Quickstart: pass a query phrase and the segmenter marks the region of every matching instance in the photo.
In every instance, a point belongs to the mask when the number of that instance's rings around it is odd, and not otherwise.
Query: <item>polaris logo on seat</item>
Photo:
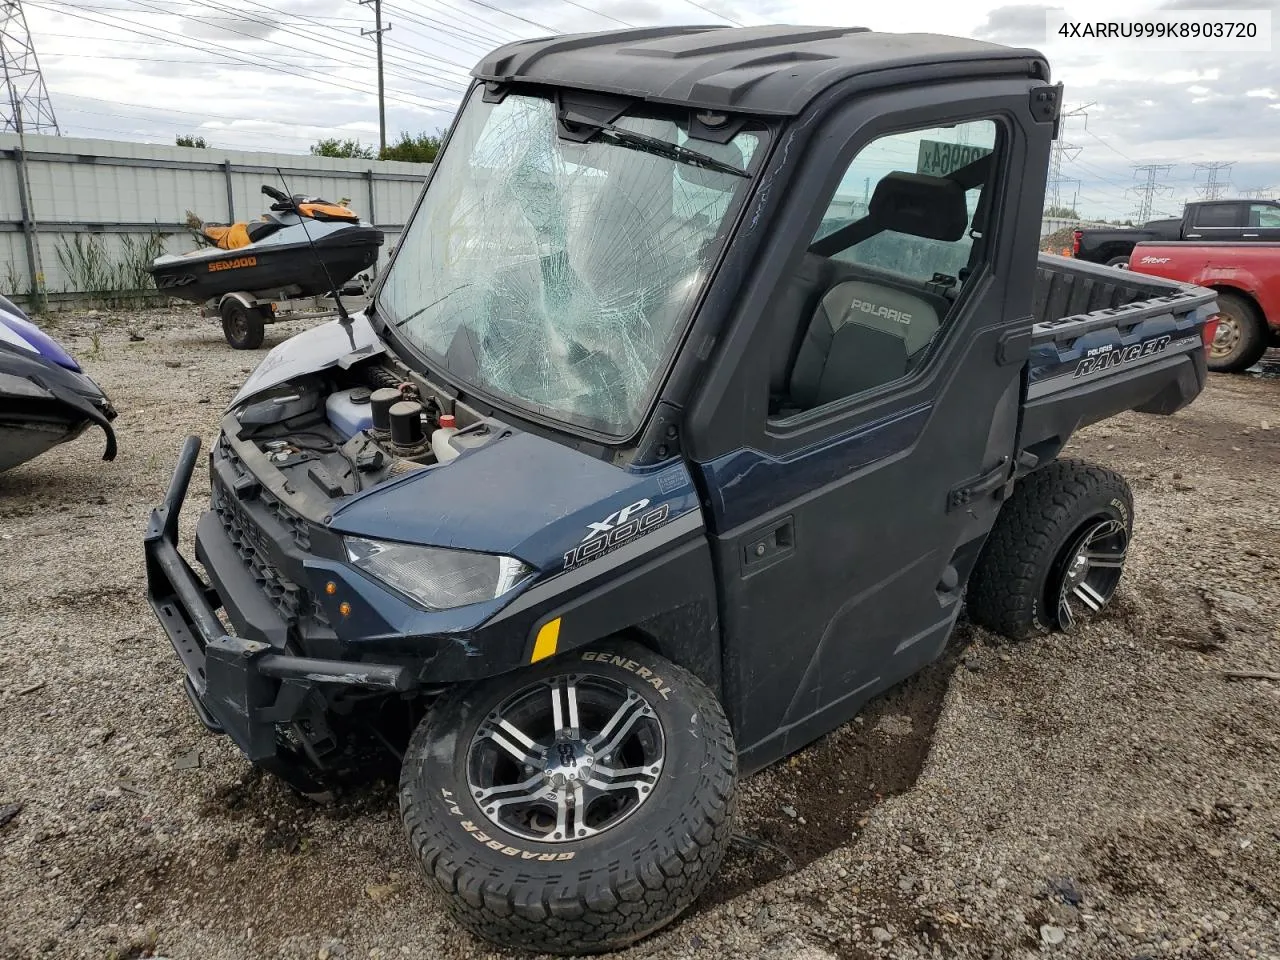
[[[911,314],[880,305],[870,303],[856,299],[851,299],[849,310],[858,310],[864,313],[902,324],[909,324],[912,319]]]
[[[1080,360],[1074,373],[1074,377],[1080,377],[1125,364],[1141,358],[1152,356],[1164,351],[1171,341],[1171,336],[1164,335],[1126,347],[1115,347],[1105,346],[1091,349],[1090,355]]]

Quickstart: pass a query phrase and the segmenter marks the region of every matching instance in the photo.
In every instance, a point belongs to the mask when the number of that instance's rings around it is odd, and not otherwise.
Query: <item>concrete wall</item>
[[[223,222],[252,219],[265,212],[270,201],[259,192],[263,182],[284,191],[278,168],[282,170],[290,192],[322,196],[335,202],[348,197],[352,208],[386,233],[380,266],[389,248],[396,243],[429,170],[430,164],[342,159],[218,149],[199,149],[79,138],[27,136],[26,157],[31,203],[29,219],[34,220],[45,289],[52,294],[79,293],[59,262],[58,247],[81,233],[102,236],[111,255],[119,256],[124,235],[140,241],[153,234],[163,234],[166,253],[181,253],[195,248],[195,242],[182,226],[187,209],[208,221]],[[6,293],[26,294],[30,276],[19,181],[19,140],[15,134],[0,134],[0,288]]]

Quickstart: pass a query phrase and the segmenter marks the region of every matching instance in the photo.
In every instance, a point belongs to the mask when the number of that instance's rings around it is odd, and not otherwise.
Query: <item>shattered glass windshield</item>
[[[637,427],[751,180],[742,174],[762,142],[763,130],[739,133],[725,145],[687,138],[685,114],[624,116],[584,144],[559,137],[555,103],[542,97],[509,94],[499,103],[485,103],[478,88],[461,114],[420,205],[403,236],[378,300],[379,314],[431,362],[488,395],[549,418],[615,436],[629,436]],[[686,150],[712,159],[709,168]]]

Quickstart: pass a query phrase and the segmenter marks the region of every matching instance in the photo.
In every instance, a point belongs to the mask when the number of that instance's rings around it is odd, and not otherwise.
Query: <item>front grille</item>
[[[227,536],[257,584],[286,622],[295,627],[307,619],[327,628],[329,621],[323,609],[311,593],[285,575],[269,558],[259,544],[267,535],[231,490],[227,489],[215,472],[211,490],[211,507]],[[304,521],[273,499],[269,502],[263,493],[259,498],[292,534],[295,544],[304,549],[311,545]],[[239,468],[238,473],[244,473],[243,465],[232,463]],[[281,514],[291,518],[287,522]]]
[[[258,494],[258,500],[264,504],[272,514],[290,533],[296,546],[302,551],[310,551],[311,545],[309,530],[306,521],[280,502],[276,497],[263,488]],[[219,450],[238,477],[247,476],[249,472],[224,435],[219,437]]]

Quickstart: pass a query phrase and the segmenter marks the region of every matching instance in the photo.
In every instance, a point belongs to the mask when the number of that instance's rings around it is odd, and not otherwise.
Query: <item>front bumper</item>
[[[274,637],[268,642],[229,635],[215,613],[219,595],[199,577],[177,548],[178,518],[201,446],[198,437],[187,437],[163,503],[151,512],[144,540],[148,587],[148,600],[185,669],[184,687],[201,721],[212,731],[227,734],[252,762],[261,762],[277,755],[277,726],[297,719],[309,694],[318,686],[333,685],[392,693],[406,692],[417,687],[417,678],[411,667],[295,656],[285,652],[285,636]]]

